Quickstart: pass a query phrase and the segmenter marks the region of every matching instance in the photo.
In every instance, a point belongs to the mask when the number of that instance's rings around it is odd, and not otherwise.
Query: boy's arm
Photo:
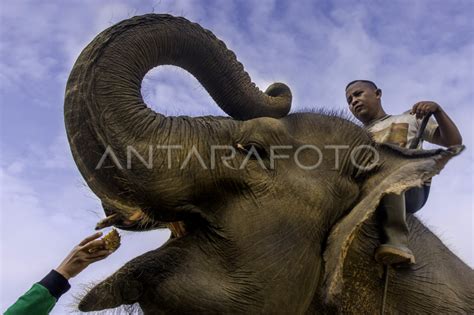
[[[410,114],[415,114],[417,119],[420,119],[432,112],[438,124],[438,127],[434,133],[432,143],[447,147],[462,144],[462,137],[458,129],[455,124],[441,107],[440,105],[434,102],[428,101],[423,101],[415,104],[411,110]]]

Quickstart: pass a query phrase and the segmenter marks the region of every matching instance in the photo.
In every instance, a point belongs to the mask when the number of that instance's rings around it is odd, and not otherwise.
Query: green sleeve
[[[48,289],[41,285],[36,282],[32,287],[11,306],[7,309],[4,315],[45,315],[49,314],[49,313],[56,303],[56,299],[52,296]]]

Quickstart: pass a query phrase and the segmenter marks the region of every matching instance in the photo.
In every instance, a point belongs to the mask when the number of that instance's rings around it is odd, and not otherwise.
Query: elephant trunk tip
[[[274,109],[267,115],[274,116],[278,118],[286,116],[291,109],[292,97],[291,89],[284,83],[277,82],[272,84],[266,89],[265,93],[270,97],[274,98],[273,105]]]
[[[286,84],[279,82],[275,82],[268,87],[265,92],[268,96],[277,97],[281,97],[289,99],[291,104],[291,102],[292,94],[290,89]]]

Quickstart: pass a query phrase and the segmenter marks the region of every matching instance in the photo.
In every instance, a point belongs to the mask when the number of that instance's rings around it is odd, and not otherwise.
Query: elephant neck
[[[265,296],[271,297],[268,300],[270,304],[266,305],[264,309],[270,311],[278,309],[285,309],[295,310],[296,314],[303,313],[308,308],[318,288],[321,271],[322,259],[320,241],[316,240],[311,241],[310,237],[307,238],[299,232],[293,230],[267,241],[259,242],[255,245],[258,254],[247,262],[259,271],[257,278],[269,284],[266,288]]]
[[[243,216],[254,219],[244,224],[236,224],[235,209],[227,219],[228,225],[220,229],[218,239],[214,243],[222,243],[225,239],[225,245],[218,249],[221,255],[232,267],[228,272],[228,277],[232,279],[234,274],[244,274],[246,279],[240,290],[247,290],[246,283],[261,284],[257,292],[268,305],[264,305],[263,309],[269,312],[276,310],[289,310],[296,313],[303,313],[309,306],[318,287],[322,258],[321,251],[323,240],[322,234],[318,232],[313,223],[300,219],[293,222],[287,218],[276,215],[269,217],[257,212],[244,214]],[[261,220],[265,220],[266,224],[261,224]]]

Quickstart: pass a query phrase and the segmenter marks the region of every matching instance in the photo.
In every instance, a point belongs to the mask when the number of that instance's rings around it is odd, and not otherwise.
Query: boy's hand
[[[425,116],[431,113],[435,113],[441,110],[441,106],[438,104],[434,102],[430,101],[423,101],[416,103],[412,108],[409,114],[415,114],[417,119],[421,119]]]
[[[101,231],[86,238],[74,248],[59,266],[55,270],[67,279],[74,277],[87,267],[90,264],[103,259],[110,255],[113,252],[105,249],[105,242],[101,239],[96,239],[102,236]]]

